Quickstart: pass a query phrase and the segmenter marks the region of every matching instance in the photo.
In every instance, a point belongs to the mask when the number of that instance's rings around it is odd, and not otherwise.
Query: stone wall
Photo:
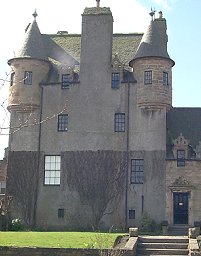
[[[11,247],[1,246],[0,249],[0,256],[49,256],[87,256],[106,255],[110,255],[109,250],[99,251],[101,250],[93,249],[74,249],[70,248],[66,249],[60,248],[21,248]],[[111,254],[114,255],[120,255],[129,256],[133,255],[133,251],[131,250],[117,250],[117,253]]]

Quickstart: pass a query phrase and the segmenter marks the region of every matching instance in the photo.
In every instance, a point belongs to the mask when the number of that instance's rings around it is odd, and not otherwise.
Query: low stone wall
[[[14,247],[0,246],[0,256],[91,256],[106,255],[110,255],[109,250],[106,250],[102,251],[102,255],[99,249],[76,249],[70,248],[66,249],[60,248],[33,248],[29,247],[25,248]],[[111,255],[116,256],[114,255],[133,256],[133,251],[131,250],[116,250],[117,253],[112,252]]]

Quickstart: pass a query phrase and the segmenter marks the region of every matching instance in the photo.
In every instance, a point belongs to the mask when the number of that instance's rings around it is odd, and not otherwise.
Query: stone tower
[[[36,21],[36,11],[33,15],[35,20],[26,28],[26,34],[23,46],[15,58],[11,58],[8,62],[12,69],[10,86],[9,91],[9,96],[8,109],[11,113],[10,124],[10,134],[11,132],[10,141],[11,151],[17,151],[28,150],[33,151],[37,150],[37,146],[40,109],[40,83],[46,79],[49,71],[49,63],[46,56],[41,34]],[[20,129],[23,128],[23,133]],[[17,136],[14,135],[17,131]]]
[[[167,46],[168,38],[166,32],[166,21],[163,17],[161,12],[159,12],[159,18],[153,19],[153,13],[151,13],[152,19],[150,24],[147,30],[144,35],[136,53],[133,59],[130,63],[130,66],[133,67],[135,77],[138,82],[137,95],[137,103],[138,107],[144,110],[160,110],[164,108],[168,111],[172,106],[172,66],[174,66],[174,62],[170,58],[167,51]]]
[[[154,19],[154,12],[151,13],[152,18],[147,30],[144,34],[133,59],[129,63],[133,70],[133,74],[136,80],[135,88],[131,88],[136,91],[131,94],[132,100],[130,115],[130,149],[132,156],[133,165],[138,164],[140,161],[144,172],[141,176],[141,180],[134,180],[130,186],[137,196],[134,198],[132,193],[128,191],[128,209],[135,209],[136,219],[138,222],[144,213],[148,213],[151,217],[159,222],[165,218],[165,170],[166,148],[166,113],[172,106],[172,67],[174,63],[170,58],[167,51],[166,21],[162,16],[161,11],[158,18]],[[135,166],[130,169],[132,175],[132,168],[135,170]],[[135,103],[135,108],[132,107]]]

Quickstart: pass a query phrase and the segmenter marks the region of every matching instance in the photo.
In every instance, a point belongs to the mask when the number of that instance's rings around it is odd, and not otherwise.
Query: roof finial
[[[151,8],[151,12],[149,13],[153,21],[155,14],[155,10],[152,9],[152,6]]]
[[[97,7],[100,7],[100,0],[96,0],[97,4],[96,8]]]
[[[32,14],[34,18],[35,20],[38,15],[36,11],[36,10],[35,8],[35,12]]]

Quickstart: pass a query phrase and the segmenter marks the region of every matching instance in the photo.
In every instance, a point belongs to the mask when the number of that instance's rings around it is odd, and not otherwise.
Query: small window
[[[62,115],[58,115],[58,131],[68,131],[68,114],[60,114]]]
[[[6,181],[0,181],[0,194],[5,194],[6,190]]]
[[[131,184],[143,184],[144,180],[144,160],[142,159],[132,159],[131,162],[131,176],[130,178]]]
[[[32,85],[32,71],[25,71],[24,74],[24,84],[31,85]]]
[[[168,84],[168,73],[167,72],[163,72],[163,84],[164,86],[168,86],[169,82]]]
[[[111,88],[116,89],[118,89],[120,85],[120,73],[112,73],[112,75]]]
[[[62,74],[62,89],[68,89],[70,85],[71,79],[71,75],[69,74]]]
[[[125,132],[125,113],[115,113],[114,122],[114,128],[115,132]]]
[[[182,167],[185,166],[185,150],[177,150],[177,165],[178,167]]]
[[[14,82],[15,74],[15,72],[13,72],[11,73],[10,82],[10,86],[13,86]]]
[[[152,71],[145,71],[144,74],[144,84],[152,84]]]
[[[60,185],[60,180],[61,158],[60,156],[56,156],[49,155],[45,156],[45,177],[44,184],[47,185]]]
[[[129,210],[129,219],[135,219],[135,210]]]
[[[64,217],[64,210],[65,209],[61,208],[59,209],[58,210],[58,218],[63,219]]]

